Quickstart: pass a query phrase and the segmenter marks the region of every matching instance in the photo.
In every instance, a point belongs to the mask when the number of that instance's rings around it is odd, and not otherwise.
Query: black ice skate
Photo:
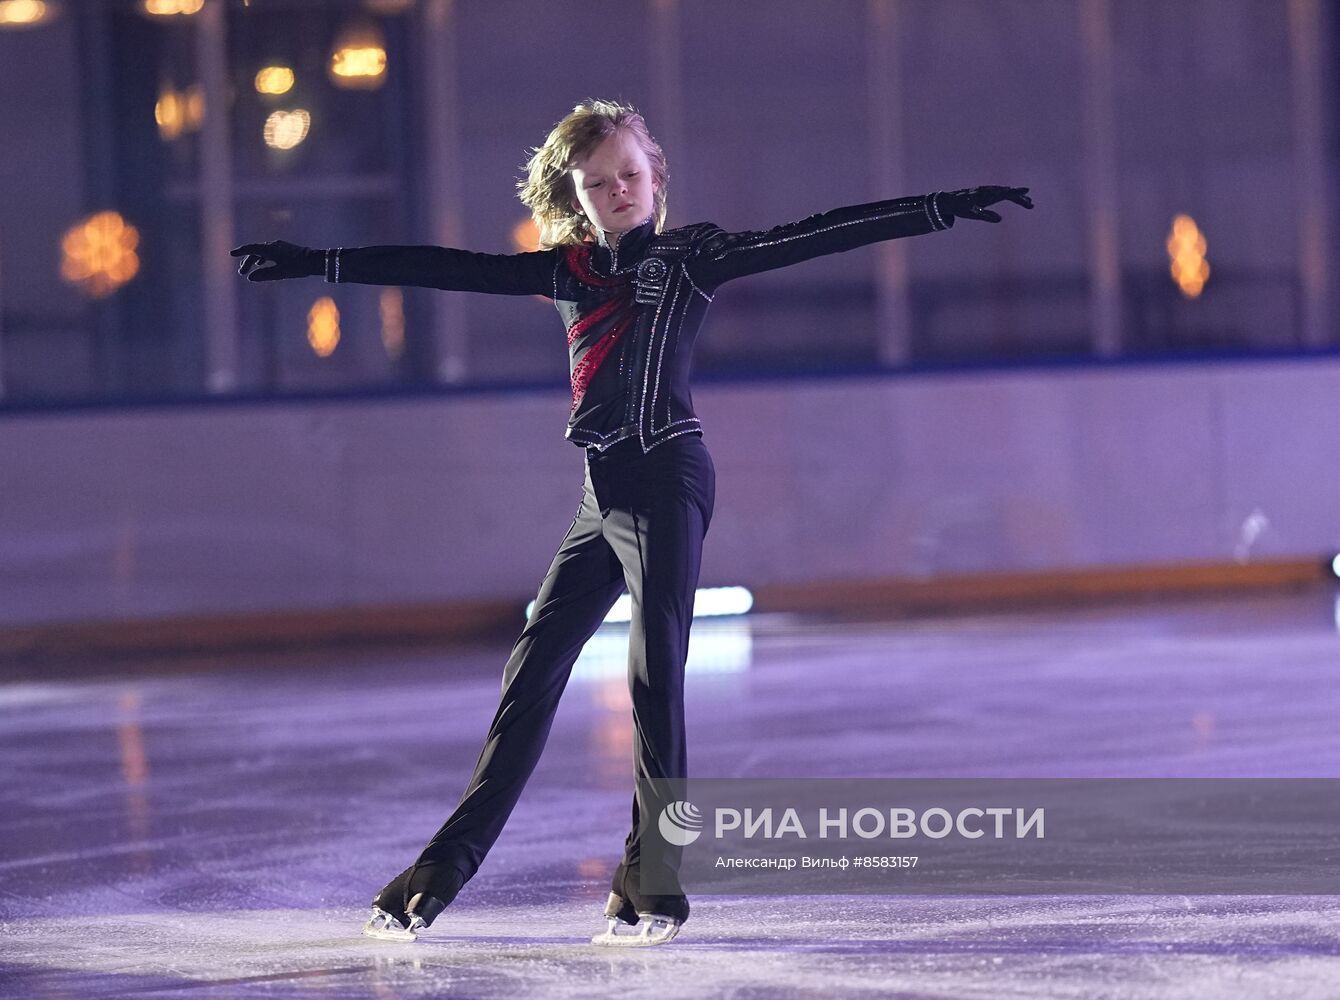
[[[372,914],[362,930],[365,935],[379,939],[409,942],[416,940],[419,932],[429,926],[454,899],[465,881],[459,871],[449,864],[436,862],[418,862],[398,875],[372,900]]]
[[[612,880],[612,888],[604,912],[608,922],[606,932],[593,936],[591,944],[602,946],[634,947],[651,946],[668,943],[675,937],[689,914],[690,907],[686,896],[642,896],[639,891],[639,874],[637,865],[629,866],[621,862]],[[620,933],[620,925],[629,926],[630,930]]]

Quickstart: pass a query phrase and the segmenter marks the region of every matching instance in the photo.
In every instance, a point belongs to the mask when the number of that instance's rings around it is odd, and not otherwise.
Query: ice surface
[[[1340,907],[1334,897],[693,897],[693,915],[673,944],[651,950],[591,947],[626,828],[631,787],[631,712],[622,679],[607,669],[583,669],[569,685],[545,755],[497,847],[451,908],[413,945],[361,937],[372,895],[409,862],[457,801],[495,706],[505,649],[472,649],[238,657],[181,673],[127,663],[121,676],[73,677],[73,665],[52,665],[49,680],[0,684],[0,996],[382,997],[813,996],[1164,998],[1340,996]],[[1340,644],[1327,594],[869,623],[764,616],[751,620],[742,660],[723,631],[687,683],[691,773],[701,776],[1331,777],[1340,775]]]

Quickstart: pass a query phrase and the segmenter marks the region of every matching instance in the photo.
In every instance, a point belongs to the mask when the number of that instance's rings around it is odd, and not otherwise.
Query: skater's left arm
[[[845,251],[874,242],[951,229],[957,217],[999,223],[1002,217],[986,207],[1007,199],[1031,210],[1033,206],[1026,187],[987,186],[948,192],[938,192],[838,208],[763,231],[726,232],[722,229],[710,235],[686,264],[695,283],[709,289],[728,280],[797,263],[821,255]]]

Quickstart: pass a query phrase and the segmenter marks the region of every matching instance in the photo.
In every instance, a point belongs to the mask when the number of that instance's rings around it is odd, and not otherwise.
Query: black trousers
[[[636,439],[621,441],[602,454],[587,448],[582,503],[541,584],[535,604],[504,668],[500,703],[467,788],[455,810],[417,859],[451,863],[469,881],[501,832],[542,752],[560,699],[578,655],[626,587],[632,602],[628,670],[634,720],[632,828],[625,842],[624,861],[640,862],[639,816],[656,815],[636,779],[683,779],[687,774],[683,696],[684,671],[703,539],[712,518],[715,494],[715,467],[699,432],[674,437],[644,454]]]

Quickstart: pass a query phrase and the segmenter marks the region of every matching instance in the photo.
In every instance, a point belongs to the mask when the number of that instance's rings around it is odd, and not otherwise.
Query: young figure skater
[[[585,479],[580,507],[558,549],[503,671],[501,700],[467,788],[455,810],[413,863],[378,893],[365,934],[410,941],[445,909],[477,871],[505,824],[542,752],[560,697],[579,653],[626,587],[633,601],[628,668],[634,719],[635,786],[631,826],[606,906],[607,930],[591,939],[598,944],[661,944],[673,938],[691,910],[684,893],[644,894],[641,884],[678,887],[673,858],[644,859],[638,822],[660,815],[648,781],[687,777],[683,696],[684,670],[703,540],[713,514],[716,476],[688,390],[692,351],[703,316],[717,289],[729,280],[875,242],[949,229],[957,217],[1000,223],[988,206],[1006,199],[1032,209],[1026,188],[986,186],[841,207],[765,231],[728,232],[709,221],[665,230],[668,173],[664,154],[634,107],[595,99],[577,105],[532,152],[518,193],[540,230],[541,251],[492,255],[430,245],[313,249],[279,241],[238,246],[239,273],[254,281],[323,275],[325,280],[550,297],[566,327],[572,395],[566,438],[584,449]],[[652,862],[661,866],[657,881],[644,878]]]

